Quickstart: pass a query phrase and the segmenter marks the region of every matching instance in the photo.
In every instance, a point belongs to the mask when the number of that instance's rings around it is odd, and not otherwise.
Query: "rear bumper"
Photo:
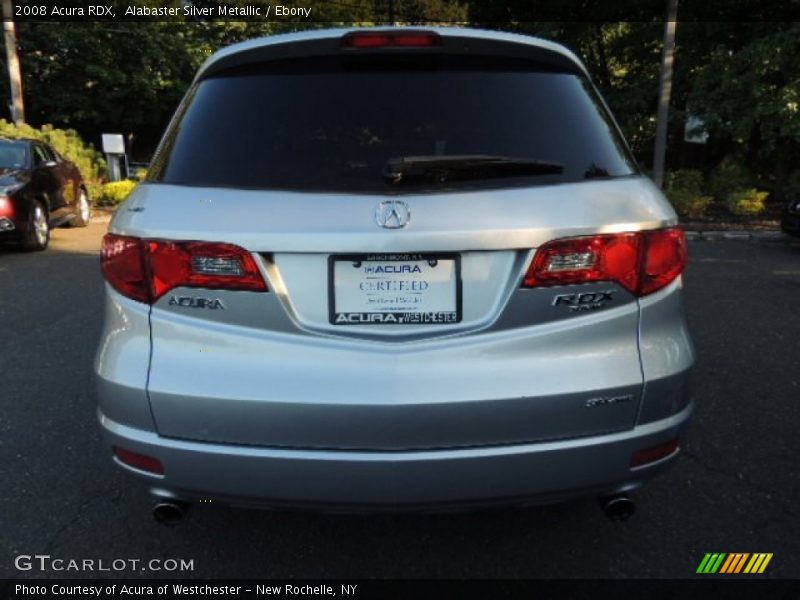
[[[548,502],[576,496],[629,490],[671,465],[678,453],[637,469],[630,469],[631,454],[683,436],[692,410],[691,403],[680,412],[668,418],[641,425],[623,432],[554,442],[444,450],[366,452],[261,448],[176,440],[116,423],[99,412],[99,418],[107,443],[160,459],[166,471],[163,476],[152,475],[116,462],[126,470],[147,481],[153,495],[188,500],[210,499],[240,505],[384,509]]]

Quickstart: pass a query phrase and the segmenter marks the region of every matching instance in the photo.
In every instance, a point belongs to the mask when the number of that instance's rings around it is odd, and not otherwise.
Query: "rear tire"
[[[49,243],[50,237],[50,230],[47,212],[44,205],[40,200],[34,201],[26,230],[22,233],[21,240],[22,249],[29,251],[41,251],[46,249]]]
[[[78,210],[74,218],[70,222],[70,227],[85,227],[89,224],[91,216],[91,208],[87,193],[81,189],[78,201]]]

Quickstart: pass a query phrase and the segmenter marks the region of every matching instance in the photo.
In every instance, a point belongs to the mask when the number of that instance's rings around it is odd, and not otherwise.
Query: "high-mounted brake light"
[[[416,47],[435,47],[441,45],[441,37],[433,32],[406,31],[400,30],[399,31],[351,32],[342,37],[342,47],[359,49],[397,47],[409,48]]]
[[[267,287],[251,254],[238,246],[221,243],[193,242],[179,242],[159,240],[141,240],[137,238],[107,234],[103,240],[101,259],[104,277],[119,293],[139,301],[152,303],[175,287],[192,287],[212,289],[267,291]]]
[[[687,255],[684,233],[679,227],[659,230],[598,235],[555,240],[539,247],[523,280],[523,288],[584,283],[599,281],[614,281],[637,296],[650,294],[664,287],[678,277],[686,265]]]

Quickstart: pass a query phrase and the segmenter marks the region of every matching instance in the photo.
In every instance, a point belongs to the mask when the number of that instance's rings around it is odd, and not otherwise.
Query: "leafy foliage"
[[[136,182],[129,180],[120,180],[122,181],[112,182],[97,185],[91,191],[94,203],[100,205],[116,205],[124,201],[136,186]]]
[[[668,198],[680,215],[694,218],[704,216],[707,209],[713,201],[713,197],[703,194],[703,173],[698,170],[678,170],[667,173],[665,191]]]
[[[743,216],[755,216],[761,214],[765,209],[765,202],[769,194],[768,192],[760,191],[753,188],[733,192],[727,197],[726,202],[727,207],[730,212],[736,215]]]
[[[745,189],[753,184],[753,178],[749,171],[740,164],[731,159],[726,159],[712,171],[709,183],[709,190],[712,195],[718,199],[724,201],[735,191]]]

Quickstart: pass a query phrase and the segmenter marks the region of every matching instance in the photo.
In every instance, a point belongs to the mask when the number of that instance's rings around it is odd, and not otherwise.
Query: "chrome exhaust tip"
[[[636,503],[626,494],[619,494],[611,496],[600,498],[601,507],[607,518],[613,521],[621,522],[630,518],[636,511]]]
[[[188,511],[188,504],[180,501],[170,500],[164,500],[156,503],[153,508],[153,516],[156,522],[169,526],[173,526],[183,521]]]

